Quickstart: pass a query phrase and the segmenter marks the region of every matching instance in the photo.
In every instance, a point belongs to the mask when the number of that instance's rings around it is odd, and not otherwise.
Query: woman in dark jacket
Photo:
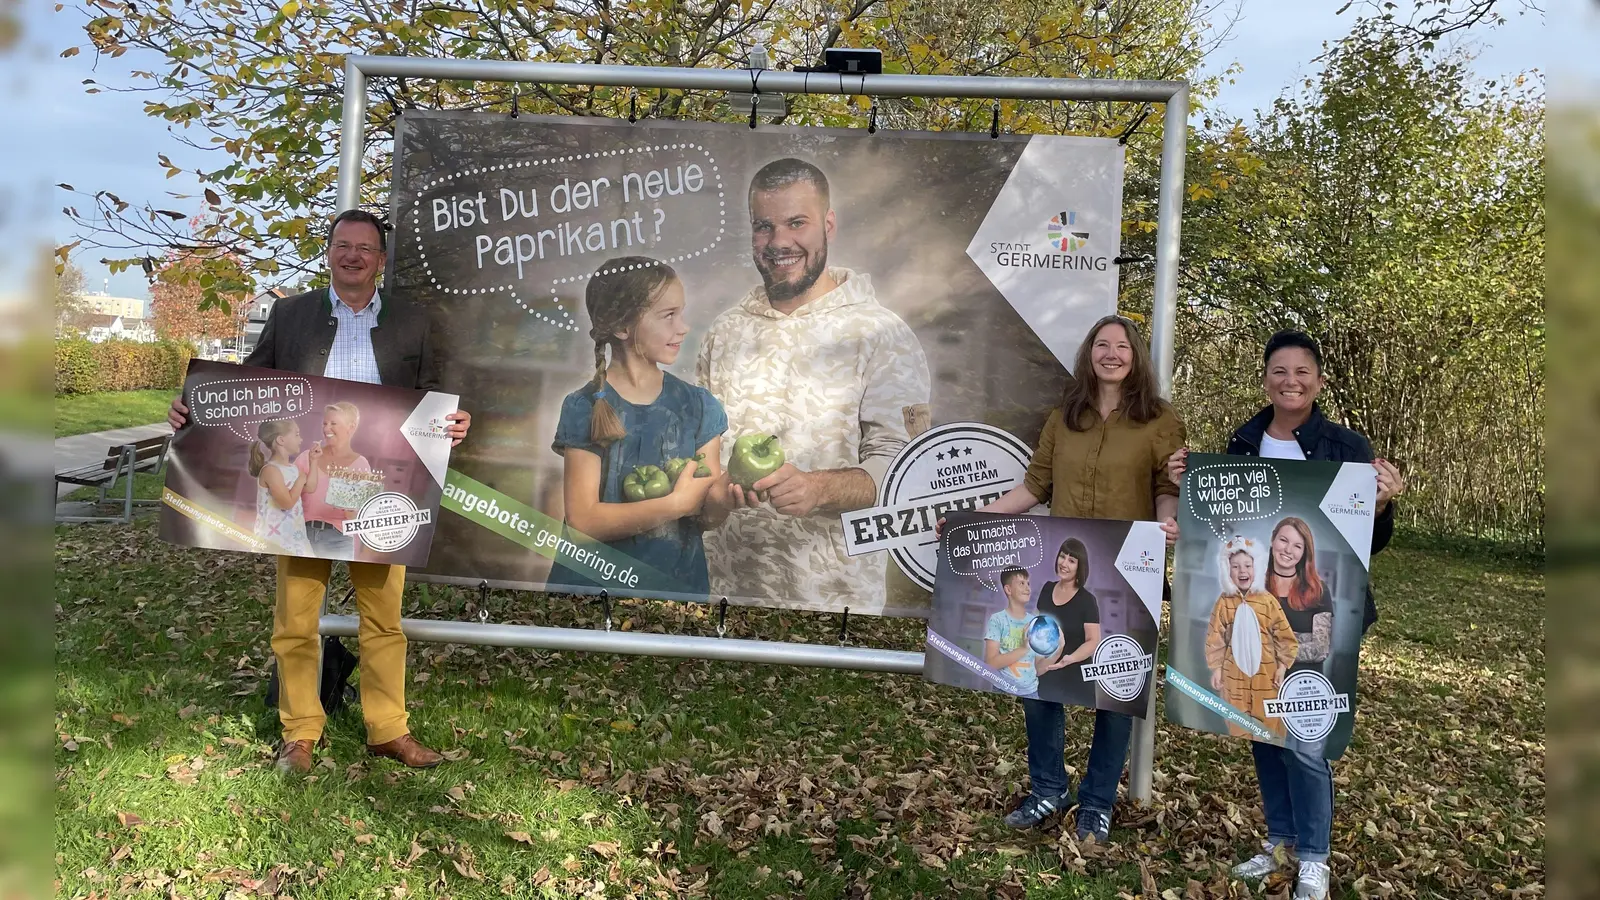
[[[1275,333],[1264,349],[1263,386],[1271,404],[1235,431],[1226,450],[1231,455],[1322,461],[1372,463],[1377,471],[1378,495],[1371,553],[1382,551],[1392,537],[1395,515],[1393,499],[1405,490],[1404,480],[1394,464],[1375,457],[1365,436],[1325,419],[1315,401],[1326,383],[1319,344],[1303,332],[1288,330]],[[1239,878],[1263,878],[1285,864],[1287,851],[1295,851],[1299,861],[1295,900],[1326,900],[1331,874],[1327,863],[1331,838],[1333,795],[1332,769],[1319,753],[1251,741],[1269,836],[1263,852],[1233,868]],[[1188,451],[1185,447],[1168,460],[1168,472],[1175,482],[1182,478]],[[1363,631],[1378,620],[1370,584],[1366,596]]]

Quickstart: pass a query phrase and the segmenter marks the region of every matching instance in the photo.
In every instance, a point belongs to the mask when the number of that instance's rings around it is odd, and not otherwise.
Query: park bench
[[[112,498],[112,502],[121,501],[122,516],[58,516],[55,521],[72,523],[93,522],[131,522],[135,504],[156,504],[160,501],[134,499],[135,473],[139,471],[152,470],[159,473],[163,469],[171,435],[162,435],[108,448],[105,459],[101,462],[55,474],[55,482],[97,488],[99,493],[96,505],[107,503],[107,493],[122,479],[123,489],[121,498]]]

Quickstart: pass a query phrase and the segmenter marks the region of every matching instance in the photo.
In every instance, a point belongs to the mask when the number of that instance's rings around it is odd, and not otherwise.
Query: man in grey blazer
[[[438,388],[438,371],[427,314],[396,297],[379,295],[376,281],[387,252],[383,223],[370,213],[350,209],[334,218],[330,232],[328,258],[330,287],[285,298],[274,305],[256,348],[244,362],[248,365],[350,380],[425,389]],[[418,768],[438,765],[443,758],[410,735],[405,703],[406,638],[400,628],[404,567],[351,561],[348,565],[360,615],[361,699],[369,752]],[[308,772],[326,720],[318,692],[320,614],[331,569],[331,560],[279,556],[272,644],[280,678],[279,711],[284,734],[276,765],[285,772]],[[471,416],[459,410],[448,417],[455,445],[467,434]],[[180,395],[171,406],[168,420],[176,430],[187,425],[188,411]]]

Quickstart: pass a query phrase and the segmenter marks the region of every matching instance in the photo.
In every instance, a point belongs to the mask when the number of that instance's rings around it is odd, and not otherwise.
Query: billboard
[[[501,586],[876,614],[927,616],[936,558],[935,513],[972,508],[1018,484],[1046,415],[1059,399],[1071,357],[1089,324],[1115,309],[1124,151],[1113,139],[909,133],[407,111],[396,133],[391,259],[384,288],[430,308],[437,322],[444,382],[474,415],[473,432],[454,457],[428,576]]]

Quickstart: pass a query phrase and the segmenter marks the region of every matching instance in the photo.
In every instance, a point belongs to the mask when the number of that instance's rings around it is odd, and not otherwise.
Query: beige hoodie
[[[915,335],[899,317],[878,303],[867,275],[833,267],[829,270],[838,287],[787,315],[774,310],[759,286],[716,319],[702,342],[697,364],[697,380],[723,403],[730,423],[722,444],[725,460],[737,438],[748,433],[776,434],[789,462],[806,471],[861,467],[879,484],[894,456],[908,443],[914,423],[926,423],[931,384],[927,360]],[[848,556],[837,511],[798,518],[781,515],[765,504],[758,508],[736,510],[722,526],[704,534],[713,596],[749,597],[786,607],[877,614],[885,603],[886,555]]]

